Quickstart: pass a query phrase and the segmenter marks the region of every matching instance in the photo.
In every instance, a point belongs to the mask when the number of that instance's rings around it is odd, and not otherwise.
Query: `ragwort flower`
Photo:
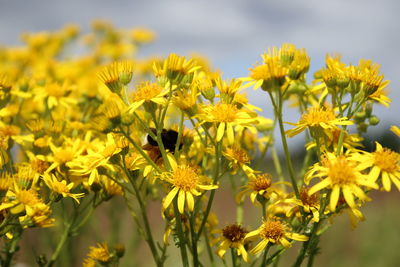
[[[382,184],[385,191],[391,191],[391,183],[394,183],[400,192],[400,154],[387,148],[383,148],[377,141],[376,143],[376,150],[371,153],[361,153],[354,156],[355,160],[359,161],[360,167],[364,169],[371,168],[370,172],[368,174],[372,181],[375,181],[381,178]]]
[[[213,190],[219,187],[216,185],[212,185],[204,183],[204,180],[207,178],[198,174],[197,170],[192,167],[188,165],[177,165],[171,158],[170,161],[173,171],[166,173],[162,176],[162,179],[173,185],[172,190],[168,193],[163,202],[163,210],[167,209],[175,198],[177,195],[178,199],[177,200],[179,212],[182,214],[184,213],[185,202],[187,206],[189,211],[193,211],[194,207],[194,200],[193,196],[199,196],[201,193],[197,190]]]
[[[354,209],[358,208],[354,198],[355,196],[362,201],[368,201],[369,197],[366,195],[361,187],[364,187],[376,189],[378,188],[377,184],[372,180],[370,176],[362,174],[361,171],[363,170],[362,166],[349,155],[343,155],[337,156],[333,153],[327,152],[321,162],[314,164],[306,174],[305,177],[305,183],[307,184],[314,178],[322,178],[322,180],[310,188],[308,194],[311,195],[325,188],[331,189],[330,200],[329,206],[331,211],[335,211],[341,191],[346,202],[350,208]]]
[[[226,225],[222,230],[222,236],[216,241],[220,243],[216,252],[219,257],[223,258],[226,252],[230,248],[237,250],[237,255],[242,257],[245,262],[249,262],[250,260],[247,252],[245,248],[245,237],[248,232],[241,226],[237,224]]]
[[[300,241],[307,241],[308,237],[300,234],[289,232],[289,228],[285,225],[279,220],[275,218],[270,218],[263,222],[263,223],[258,229],[248,233],[245,238],[246,239],[261,238],[261,242],[258,243],[251,251],[251,253],[256,254],[260,253],[269,243],[282,245],[283,247],[287,248],[291,247],[291,243],[287,240],[290,239]]]

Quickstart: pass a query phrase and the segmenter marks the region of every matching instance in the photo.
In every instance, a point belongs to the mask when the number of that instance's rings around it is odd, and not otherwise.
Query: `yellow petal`
[[[340,187],[338,186],[334,186],[331,193],[330,198],[330,208],[333,213],[336,209],[337,204],[338,202],[340,191]]]
[[[218,142],[223,138],[225,129],[225,123],[220,123],[218,127],[217,132],[216,141]]]
[[[263,239],[260,243],[258,243],[256,247],[254,247],[251,251],[251,253],[256,254],[260,253],[268,244],[268,240]]]
[[[185,196],[185,192],[183,190],[179,190],[178,199],[178,209],[181,214],[185,213],[184,212]]]
[[[233,127],[231,123],[227,123],[227,134],[228,142],[231,146],[234,142],[234,134]]]
[[[186,198],[188,206],[189,211],[193,211],[194,207],[194,200],[193,196],[190,192],[186,192]]]
[[[309,191],[308,192],[309,195],[311,195],[323,189],[324,188],[325,188],[330,185],[330,181],[329,178],[327,178],[325,179],[311,187]]]
[[[167,195],[164,200],[163,205],[163,206],[164,211],[167,207],[168,208],[172,201],[175,197],[179,190],[177,187],[174,187]]]
[[[354,197],[351,191],[350,187],[346,186],[343,186],[342,190],[343,192],[344,197],[346,201],[349,206],[350,207],[354,209],[358,208],[356,206],[356,205],[354,201]]]
[[[391,189],[391,184],[389,176],[387,172],[382,172],[382,183],[385,190],[385,191],[389,192]]]

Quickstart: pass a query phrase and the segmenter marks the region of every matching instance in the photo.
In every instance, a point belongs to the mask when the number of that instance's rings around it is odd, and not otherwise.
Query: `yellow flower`
[[[245,238],[246,239],[261,238],[261,242],[258,243],[251,251],[251,253],[256,254],[260,253],[269,243],[282,245],[283,247],[287,248],[291,247],[291,243],[287,240],[290,239],[300,241],[307,241],[308,237],[304,235],[289,232],[287,226],[282,223],[282,222],[275,218],[271,218],[263,222],[263,223],[258,229],[248,233]]]
[[[48,187],[54,192],[63,196],[64,197],[70,197],[74,199],[78,204],[79,202],[78,198],[84,197],[84,193],[72,193],[69,191],[73,188],[74,184],[75,183],[71,183],[67,184],[67,181],[63,180],[62,181],[58,181],[58,180],[54,174],[45,173],[43,176],[43,179]]]
[[[33,208],[40,203],[42,203],[37,192],[33,189],[22,189],[16,184],[14,184],[13,189],[8,189],[7,193],[0,206],[0,211],[5,209],[9,209],[12,214],[18,214],[22,212],[27,210],[27,208]]]
[[[331,189],[330,200],[329,206],[331,211],[335,211],[341,191],[346,202],[350,208],[357,209],[354,197],[355,196],[362,201],[368,201],[369,197],[364,192],[361,186],[377,189],[378,187],[376,183],[371,180],[370,176],[360,173],[363,169],[358,162],[353,159],[351,155],[343,155],[337,156],[333,153],[327,152],[321,162],[314,164],[306,174],[304,180],[307,185],[313,178],[321,178],[322,180],[310,188],[308,194],[311,195],[325,188]]]
[[[254,204],[257,198],[258,197],[262,197],[266,199],[268,199],[274,194],[278,194],[276,191],[275,185],[280,184],[278,183],[272,183],[272,177],[270,174],[266,173],[264,174],[256,175],[252,177],[251,176],[247,185],[243,186],[244,190],[238,193],[237,197],[236,198],[237,202],[241,202],[246,194],[249,194],[251,202]]]
[[[109,164],[109,159],[115,154],[119,153],[122,149],[117,147],[115,140],[112,134],[108,134],[106,142],[99,141],[95,147],[96,150],[88,149],[87,154],[82,156],[78,157],[68,164],[71,169],[71,174],[81,176],[89,175],[88,182],[89,185],[93,184],[94,181],[98,181],[100,176],[99,168],[104,168],[107,170],[115,171],[115,167],[110,162]]]
[[[141,44],[151,43],[155,38],[155,33],[152,31],[148,29],[144,28],[136,28],[131,31],[131,36],[134,41]]]
[[[302,132],[307,128],[317,131],[320,130],[326,130],[337,129],[337,125],[350,125],[354,123],[350,121],[346,118],[348,117],[337,118],[333,110],[326,106],[323,107],[315,106],[308,109],[306,113],[302,115],[300,121],[297,123],[287,123],[298,127],[296,127],[285,132],[290,138]]]
[[[102,71],[100,71],[98,75],[100,79],[112,92],[116,93],[120,93],[123,85],[127,85],[131,81],[133,73],[133,63],[129,61],[121,61],[119,62],[113,62],[108,65],[104,67]]]
[[[397,126],[394,125],[390,127],[390,130],[395,134],[400,137],[400,128]]]
[[[173,185],[172,189],[167,195],[163,201],[163,210],[167,209],[175,198],[177,195],[178,208],[180,213],[183,214],[184,212],[185,202],[187,206],[189,211],[193,211],[194,207],[194,200],[193,196],[198,196],[202,194],[197,190],[211,190],[216,189],[219,187],[216,185],[205,184],[206,177],[200,176],[197,171],[193,167],[186,165],[178,165],[171,158],[170,162],[172,166],[172,172],[166,173],[162,176],[163,180],[164,180]]]
[[[368,175],[372,181],[375,181],[379,178],[381,178],[382,184],[385,191],[391,191],[391,181],[395,184],[400,192],[400,154],[387,148],[383,148],[377,141],[376,144],[376,150],[371,153],[364,153],[356,154],[353,158],[359,162],[359,167],[363,169],[371,168],[371,169]]]
[[[67,83],[60,84],[53,82],[55,83],[48,83],[42,87],[38,87],[35,91],[36,95],[34,96],[34,100],[40,103],[45,102],[50,110],[56,107],[61,106],[65,108],[70,109],[72,105],[76,104],[77,100],[70,96],[70,92],[72,91],[72,87]]]
[[[216,252],[219,257],[223,258],[226,252],[230,248],[237,250],[237,255],[242,257],[245,262],[249,262],[250,260],[247,252],[245,248],[245,244],[244,240],[246,235],[248,232],[244,228],[237,224],[226,225],[222,230],[222,236],[216,240],[220,243]]]
[[[216,141],[220,141],[226,132],[229,144],[234,144],[234,126],[239,126],[249,127],[251,123],[256,123],[257,119],[253,117],[247,112],[243,110],[238,109],[235,105],[223,103],[217,103],[216,105],[212,105],[204,107],[203,113],[198,115],[203,121],[208,122],[213,122],[218,124],[217,128]]]
[[[225,151],[221,153],[230,161],[229,166],[232,170],[232,174],[236,174],[238,170],[238,169],[242,169],[245,174],[249,177],[253,177],[254,175],[254,170],[250,167],[247,165],[250,163],[250,159],[246,151],[237,146],[233,146],[231,147],[227,147]]]
[[[173,53],[168,56],[168,58],[163,62],[162,67],[160,64],[154,63],[153,68],[154,72],[157,77],[166,75],[171,81],[179,81],[189,74],[193,73],[197,70],[201,68],[201,66],[197,64],[197,62],[192,59],[188,60],[183,56],[179,56]]]
[[[319,221],[320,198],[320,196],[317,192],[311,195],[308,193],[308,189],[306,187],[302,187],[300,191],[300,199],[295,198],[297,197],[285,199],[277,202],[288,203],[292,203],[296,205],[296,206],[289,210],[286,214],[287,217],[291,217],[292,214],[299,211],[299,206],[303,208],[304,212],[313,214],[312,215],[312,221],[317,222]]]
[[[87,253],[87,257],[98,261],[102,263],[105,263],[109,262],[112,256],[110,252],[109,253],[108,245],[105,243],[98,243],[97,246],[93,246],[89,247],[90,250],[88,254]]]
[[[150,105],[152,103],[161,105],[165,105],[167,101],[168,100],[164,97],[168,92],[168,90],[162,87],[158,84],[156,83],[144,82],[137,85],[136,89],[132,94],[132,99],[133,103],[128,107],[129,112],[133,113],[137,108],[144,104],[146,105]]]

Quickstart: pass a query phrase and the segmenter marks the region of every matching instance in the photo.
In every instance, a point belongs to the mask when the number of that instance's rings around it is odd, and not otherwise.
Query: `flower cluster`
[[[374,151],[367,152],[362,145],[362,134],[380,121],[372,112],[375,104],[389,105],[390,101],[385,90],[387,83],[377,64],[362,59],[358,65],[345,65],[338,56],[327,56],[325,67],[317,71],[312,82],[307,82],[310,59],[305,49],[299,49],[290,44],[272,48],[262,55],[262,62],[251,67],[248,77],[226,80],[200,56],[187,57],[171,53],[167,58],[136,59],[138,48],[156,38],[152,32],[144,29],[120,30],[103,21],[95,21],[91,33],[83,35],[75,25],[53,33],[24,34],[24,47],[0,47],[0,233],[4,246],[0,256],[0,262],[10,264],[16,250],[16,245],[29,228],[59,227],[63,232],[51,257],[38,259],[52,266],[63,252],[70,236],[76,235],[102,203],[118,197],[126,206],[115,205],[115,210],[127,209],[135,221],[138,235],[147,243],[156,266],[167,265],[171,241],[179,248],[183,266],[205,266],[207,258],[216,265],[213,251],[225,262],[226,253],[230,248],[234,267],[242,260],[246,262],[259,261],[263,267],[274,261],[278,265],[279,256],[299,240],[303,246],[295,262],[298,267],[307,256],[312,263],[319,237],[330,224],[330,219],[346,210],[351,216],[353,225],[364,219],[361,209],[370,200],[369,191],[379,189],[390,191],[393,185],[400,190],[400,154],[377,143]],[[90,248],[83,266],[116,266],[124,253],[123,246],[108,247],[106,242]],[[229,190],[234,194],[233,200],[236,210],[236,221],[223,227],[218,226],[218,212],[213,205],[216,199]],[[250,104],[244,90],[251,86],[262,89],[261,94],[270,98],[274,119],[262,117],[260,108]],[[304,166],[294,166],[286,138],[305,132],[306,139]],[[157,202],[162,220],[158,225],[164,225],[163,242],[159,242],[149,210],[151,202]],[[288,100],[301,114],[298,122],[282,122]],[[85,54],[78,57],[69,57],[65,51],[77,41],[86,45]],[[275,126],[279,130],[286,162],[282,167],[276,148]],[[253,226],[249,215],[258,211],[261,225]],[[243,209],[247,194],[254,211]],[[276,169],[264,167],[270,154]],[[399,127],[393,126],[392,131],[399,136]]]

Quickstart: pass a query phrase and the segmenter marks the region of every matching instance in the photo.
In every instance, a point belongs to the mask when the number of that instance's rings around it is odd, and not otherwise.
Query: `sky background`
[[[241,77],[247,76],[249,67],[260,59],[260,54],[272,46],[278,46],[288,41],[299,47],[306,48],[312,60],[310,73],[323,66],[326,53],[342,53],[344,62],[356,64],[360,58],[371,59],[381,65],[381,70],[390,81],[389,90],[393,102],[390,109],[382,107],[376,108],[375,112],[382,120],[381,126],[386,128],[391,124],[399,124],[400,98],[399,86],[400,60],[399,54],[400,32],[400,0],[326,1],[317,0],[303,1],[284,0],[276,1],[246,1],[226,0],[214,1],[208,0],[194,1],[188,0],[176,1],[126,1],[93,0],[79,1],[75,0],[65,1],[47,0],[25,1],[0,0],[0,45],[15,45],[19,43],[20,32],[56,30],[68,23],[77,23],[84,31],[88,30],[91,20],[100,18],[108,20],[118,27],[127,28],[138,26],[144,26],[154,30],[158,37],[155,43],[145,48],[142,55],[166,55],[173,52],[185,55],[196,52],[208,57],[214,66],[222,71],[225,78]],[[267,115],[272,114],[271,108],[267,107],[267,98],[265,92],[249,90],[249,94],[251,103],[264,108]],[[300,115],[290,111],[284,120],[296,122]]]

